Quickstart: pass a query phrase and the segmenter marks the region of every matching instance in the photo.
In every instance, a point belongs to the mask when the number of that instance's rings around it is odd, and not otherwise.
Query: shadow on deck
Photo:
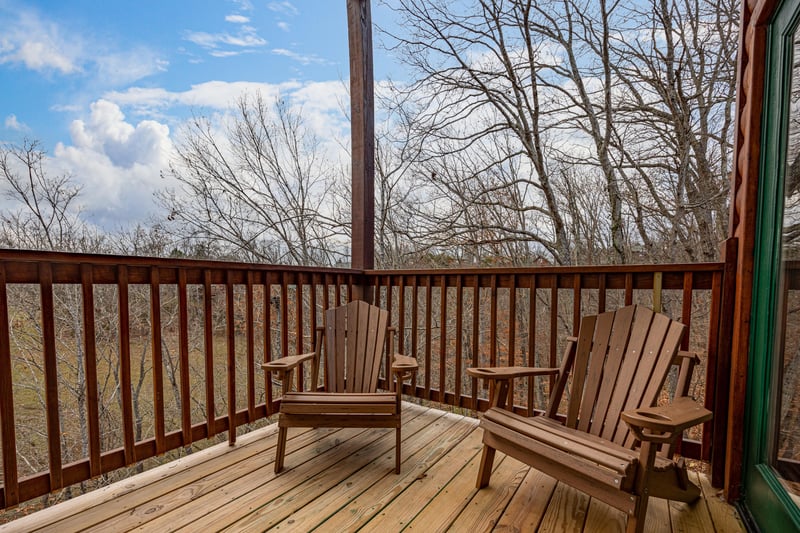
[[[448,531],[624,531],[625,515],[509,457],[499,454],[489,488],[479,491],[474,487],[481,447],[481,433],[474,419],[406,403],[403,412],[403,473],[394,475],[394,431],[385,429],[290,429],[285,470],[277,477],[273,472],[277,428],[276,424],[240,437],[235,447],[221,444],[1,526],[0,532],[45,530],[148,531],[309,531],[316,528],[321,531]],[[692,505],[651,498],[647,528],[648,532],[707,531],[745,531],[733,508],[721,501],[705,476],[692,473],[702,485],[704,498]]]

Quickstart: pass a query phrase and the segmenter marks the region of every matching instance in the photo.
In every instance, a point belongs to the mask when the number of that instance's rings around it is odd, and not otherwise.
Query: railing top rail
[[[607,265],[581,265],[559,266],[555,265],[524,267],[483,267],[461,268],[417,269],[368,270],[363,273],[369,276],[399,276],[404,275],[433,276],[446,274],[451,275],[484,275],[539,274],[589,274],[612,273],[643,273],[666,272],[718,272],[723,270],[725,263],[717,262],[707,262],[705,263],[661,264],[629,264]]]
[[[235,261],[205,260],[182,258],[172,258],[102,254],[96,254],[8,249],[0,249],[0,261],[17,262],[41,262],[71,264],[78,264],[85,263],[94,265],[109,266],[117,265],[171,268],[212,269],[235,270],[280,271],[290,270],[297,272],[341,274],[360,274],[360,271],[346,268],[264,264]]]

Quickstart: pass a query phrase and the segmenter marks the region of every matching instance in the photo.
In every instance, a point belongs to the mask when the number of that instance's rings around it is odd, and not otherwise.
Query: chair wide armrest
[[[304,362],[313,358],[315,354],[314,352],[284,357],[268,362],[262,364],[262,368],[267,371],[274,372],[283,372],[288,370],[292,370]]]
[[[399,354],[395,354],[393,357],[393,361],[391,367],[392,372],[400,372],[413,371],[417,370],[419,365],[417,361],[414,357],[406,356]]]
[[[513,367],[473,367],[467,368],[467,373],[471,376],[477,378],[481,378],[489,380],[505,380],[522,377],[537,376],[555,375],[559,373],[559,368],[524,367],[517,366]]]
[[[639,440],[662,443],[671,442],[680,435],[686,429],[712,419],[712,412],[706,409],[689,397],[676,398],[670,405],[647,408],[641,408],[623,412],[619,415],[628,424]]]

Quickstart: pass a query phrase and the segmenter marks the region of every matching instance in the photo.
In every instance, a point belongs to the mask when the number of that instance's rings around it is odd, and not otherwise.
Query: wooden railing
[[[248,265],[231,263],[49,253],[0,251],[0,427],[2,434],[3,485],[0,489],[0,507],[4,508],[225,432],[233,445],[237,427],[264,418],[274,411],[270,380],[266,380],[260,364],[278,354],[310,349],[309,338],[321,315],[308,309],[323,309],[348,300],[355,275],[350,270]],[[46,470],[19,476],[19,444],[32,440],[35,448],[42,439],[47,449]],[[82,440],[87,453],[80,458],[64,449],[65,442]],[[164,404],[171,384],[178,407],[168,414]],[[35,405],[38,398],[44,420],[28,417]],[[103,398],[97,386],[110,380],[114,384]],[[201,394],[191,394],[191,381],[202,381]],[[112,417],[100,415],[118,409],[114,428],[107,423]],[[120,447],[104,433],[122,435]],[[30,471],[30,449],[20,456]],[[70,332],[71,325],[63,317],[76,317],[79,324]],[[143,385],[150,385],[152,395],[140,395]],[[23,439],[16,435],[21,427],[29,430]],[[76,423],[85,434],[74,437]],[[78,373],[63,371],[66,367],[82,369]],[[149,416],[141,416],[143,403]],[[191,419],[198,410],[200,421]],[[178,428],[166,428],[169,421]],[[133,351],[140,353],[134,362]],[[74,420],[83,417],[84,425]]]
[[[716,383],[720,365],[720,346],[724,264],[441,270],[375,271],[267,266],[221,262],[30,252],[0,251],[0,426],[3,464],[0,506],[4,508],[227,432],[229,443],[234,444],[237,427],[258,421],[276,411],[278,394],[260,368],[261,361],[312,349],[312,334],[326,309],[350,300],[355,286],[390,311],[391,322],[401,333],[395,350],[417,357],[421,367],[416,383],[405,385],[405,394],[459,408],[484,410],[487,406],[487,391],[465,374],[465,367],[492,364],[558,365],[564,336],[576,333],[580,316],[637,302],[659,309],[690,326],[683,347],[705,354],[693,393],[710,407],[720,409]],[[519,383],[514,391],[514,410],[525,413],[540,407],[550,384],[546,381]],[[697,440],[684,443],[683,455],[708,459],[711,449],[724,450],[725,433],[707,426]],[[22,444],[40,450],[38,463],[28,451],[20,455]]]
[[[723,409],[728,400],[717,396],[717,375],[727,376],[727,365],[720,358],[719,349],[721,337],[724,263],[684,265],[643,265],[576,267],[542,267],[530,269],[486,269],[367,272],[380,305],[390,310],[392,323],[401,331],[399,351],[416,356],[421,365],[417,383],[405,386],[405,394],[449,405],[482,411],[488,408],[488,391],[466,375],[467,366],[501,365],[558,366],[566,337],[577,333],[581,316],[636,303],[644,304],[679,320],[689,327],[681,349],[701,353],[701,365],[696,371],[691,393],[724,418]],[[514,410],[526,415],[545,405],[550,382],[530,378],[525,382],[517,383],[513,392]],[[712,448],[724,451],[725,431],[720,431],[715,442],[711,423],[707,423],[700,434],[684,440],[681,452],[686,457],[709,460]]]

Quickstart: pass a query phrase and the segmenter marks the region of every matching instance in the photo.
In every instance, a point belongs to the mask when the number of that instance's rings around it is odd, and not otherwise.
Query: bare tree
[[[38,141],[25,140],[21,146],[5,145],[0,148],[0,172],[2,176],[3,194],[11,204],[8,209],[0,211],[0,244],[8,247],[36,249],[81,251],[94,248],[103,239],[80,219],[80,207],[77,201],[81,189],[70,174],[52,175],[46,167],[47,157]]]
[[[160,194],[162,202],[169,211],[174,230],[186,243],[211,243],[223,254],[247,260],[292,264],[335,264],[344,258],[344,250],[335,237],[344,235],[342,224],[334,218],[330,192],[335,176],[315,134],[305,124],[301,114],[281,99],[270,105],[257,95],[241,97],[231,123],[223,132],[217,131],[208,118],[194,117],[177,146],[177,155],[166,174],[178,182],[180,188]]]
[[[647,6],[616,1],[552,0],[529,1],[481,0],[469,4],[440,1],[403,0],[392,4],[401,29],[387,36],[415,79],[400,95],[415,125],[411,132],[421,149],[416,164],[417,174],[435,194],[425,194],[439,203],[420,213],[432,235],[472,235],[473,247],[513,240],[532,243],[530,262],[543,255],[562,265],[577,260],[624,262],[674,257],[670,247],[680,247],[686,260],[710,260],[716,257],[718,241],[724,236],[726,186],[730,163],[737,6],[734,0],[719,5],[710,1],[654,0]],[[571,250],[587,235],[575,234],[581,204],[593,204],[608,223],[600,226],[609,236],[593,240],[609,247],[595,258]],[[562,196],[584,192],[597,195],[597,186],[582,186],[576,179],[603,183],[604,200]],[[485,210],[480,215],[468,214],[469,208]]]

